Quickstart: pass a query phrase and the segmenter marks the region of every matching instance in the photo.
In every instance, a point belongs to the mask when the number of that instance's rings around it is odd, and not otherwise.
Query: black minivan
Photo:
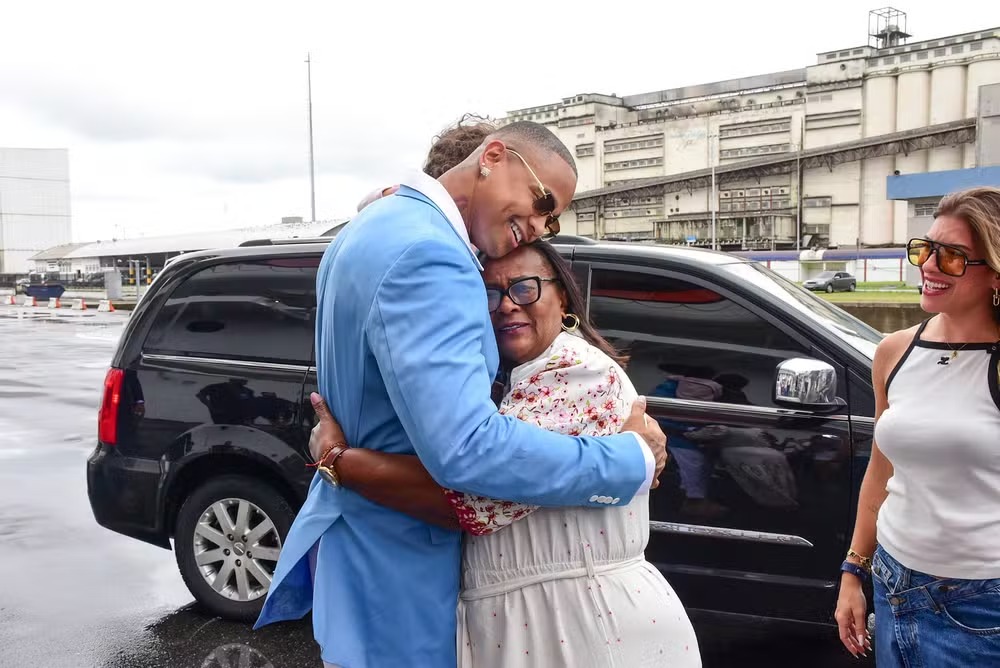
[[[608,339],[629,355],[628,374],[669,437],[670,461],[660,488],[652,495],[652,534],[646,557],[661,569],[690,609],[832,624],[840,565],[848,547],[859,485],[870,454],[875,410],[869,370],[880,333],[758,264],[725,253],[657,245],[600,243],[568,238],[558,245],[585,291],[590,316]],[[106,376],[97,445],[87,465],[89,497],[97,521],[107,528],[170,549],[172,541],[181,574],[195,598],[216,615],[253,620],[262,605],[284,538],[309,486],[308,439],[315,418],[307,397],[316,387],[313,348],[316,309],[315,274],[329,240],[254,241],[241,247],[183,255],[166,266],[130,318]]]

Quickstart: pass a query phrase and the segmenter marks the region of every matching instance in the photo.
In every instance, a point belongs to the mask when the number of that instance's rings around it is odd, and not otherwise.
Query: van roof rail
[[[329,243],[333,237],[312,237],[310,238],[297,238],[275,239],[268,238],[248,240],[239,244],[239,247],[248,247],[305,244]]]

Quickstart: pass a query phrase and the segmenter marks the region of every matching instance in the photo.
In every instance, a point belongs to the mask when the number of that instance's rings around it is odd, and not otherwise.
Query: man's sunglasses
[[[521,161],[535,180],[542,195],[535,198],[533,205],[534,210],[537,214],[547,216],[547,220],[545,225],[547,233],[540,238],[549,239],[559,234],[560,226],[558,216],[553,215],[556,205],[556,201],[554,195],[546,188],[525,159],[517,152],[507,147],[507,150],[521,160]]]
[[[537,302],[541,296],[542,282],[559,282],[559,278],[544,278],[535,276],[518,279],[513,282],[505,289],[487,286],[486,290],[488,301],[489,312],[493,313],[499,308],[504,296],[508,296],[515,305],[524,306]]]
[[[960,277],[964,275],[968,266],[987,265],[987,260],[970,260],[964,251],[956,247],[926,239],[914,238],[907,243],[907,259],[914,266],[921,267],[930,259],[931,255],[936,253],[938,269],[944,274],[955,277]]]

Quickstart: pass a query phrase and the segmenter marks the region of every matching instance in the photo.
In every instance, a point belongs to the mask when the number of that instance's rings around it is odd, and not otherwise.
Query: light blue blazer
[[[398,193],[366,208],[337,236],[323,258],[318,274],[318,325],[316,347],[319,388],[352,445],[393,453],[417,454],[432,476],[445,488],[545,506],[600,506],[614,500],[626,505],[647,480],[646,454],[632,433],[603,438],[575,438],[551,433],[499,414],[489,395],[499,360],[482,278],[473,252],[430,198],[405,186]],[[301,618],[312,608],[314,631],[325,661],[348,668],[450,667],[456,664],[456,607],[460,576],[461,534],[439,528],[377,505],[348,490],[333,487],[316,477],[284,544],[265,605],[255,628],[276,621]],[[308,553],[318,544],[313,578]]]

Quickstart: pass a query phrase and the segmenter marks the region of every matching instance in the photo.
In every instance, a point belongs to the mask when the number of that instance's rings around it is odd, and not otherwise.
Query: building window
[[[605,209],[605,218],[628,218],[656,216],[663,217],[663,207],[649,209],[642,208]]]
[[[558,126],[561,128],[592,124],[595,122],[593,116],[588,116],[590,117],[575,118],[560,120]]]
[[[755,146],[721,150],[719,154],[720,158],[727,159],[747,157],[777,153],[781,153],[790,151],[790,144],[773,144],[771,145]]]
[[[648,167],[663,165],[663,157],[656,157],[654,158],[640,159],[624,161],[611,162],[605,163],[605,170],[607,171]]]
[[[815,208],[828,207],[832,206],[832,197],[808,197],[802,199],[803,207],[808,208]]]
[[[745,136],[751,136],[770,133],[775,133],[786,132],[790,130],[790,120],[782,121],[783,122],[724,127],[720,128],[719,136],[722,138],[727,138]]]
[[[584,157],[593,156],[595,148],[593,142],[588,144],[583,144],[577,145],[576,150],[576,157]]]
[[[891,65],[895,63],[895,58],[893,57],[887,57],[882,60],[882,64],[885,65]]]
[[[929,55],[928,51],[923,51],[917,54],[917,59],[920,60],[924,60],[928,59]]]
[[[965,47],[964,49],[964,45],[959,45],[952,47],[952,54],[960,54],[964,53]]]
[[[971,44],[970,43],[969,48],[970,52],[973,51],[979,51],[983,49],[983,43],[981,42],[976,42]]]
[[[942,48],[937,48],[939,49],[935,49],[934,54],[935,57],[945,56],[946,54],[946,49]]]
[[[911,60],[911,56],[910,54],[900,55],[900,63],[904,63],[912,61]]]
[[[609,141],[604,143],[604,151],[607,153],[663,147],[664,143],[663,135],[654,137],[645,137],[630,139]]]
[[[918,217],[932,217],[934,214],[938,204],[916,204],[915,207],[914,215]]]

